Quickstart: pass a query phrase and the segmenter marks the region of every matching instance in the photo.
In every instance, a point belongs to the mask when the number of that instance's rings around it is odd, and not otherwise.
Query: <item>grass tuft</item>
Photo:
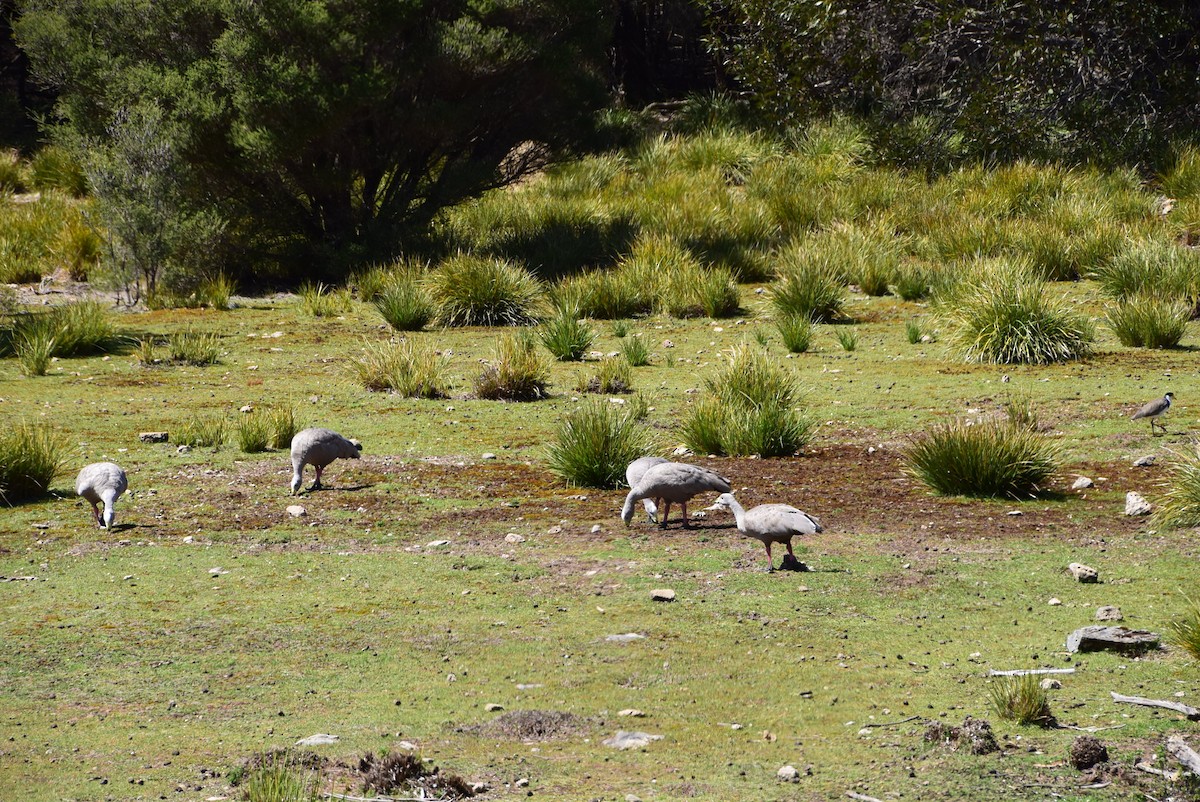
[[[405,397],[433,399],[446,397],[448,393],[448,383],[445,375],[449,364],[449,358],[428,346],[421,345],[411,340],[376,342],[365,342],[362,356],[349,359],[348,368],[355,381],[370,391],[392,391]]]
[[[1040,681],[1037,675],[1028,674],[1012,677],[1000,677],[993,680],[989,687],[989,697],[992,708],[1000,718],[1027,725],[1049,726],[1053,720],[1046,691],[1040,686]]]
[[[1106,322],[1123,345],[1144,348],[1167,348],[1177,346],[1185,334],[1192,310],[1192,306],[1183,300],[1166,298],[1150,293],[1139,293],[1120,300],[1106,312]]]
[[[632,373],[631,366],[624,358],[616,357],[609,357],[600,361],[595,372],[590,376],[581,378],[576,388],[580,392],[612,394],[622,394],[632,392]]]
[[[643,337],[638,334],[623,340],[620,345],[620,351],[626,362],[632,367],[642,367],[650,364],[650,354],[649,349]]]
[[[837,340],[845,352],[854,352],[857,348],[859,339],[856,331],[851,328],[839,328],[836,333]]]
[[[549,372],[547,364],[538,350],[533,336],[527,330],[514,335],[507,335],[497,342],[493,360],[476,380],[475,389],[480,398],[490,400],[533,401],[546,397]]]
[[[1181,616],[1170,621],[1167,625],[1168,640],[1188,653],[1194,660],[1200,660],[1200,603],[1186,596],[1187,608]]]
[[[539,339],[557,361],[580,361],[588,351],[595,339],[596,333],[586,321],[581,319],[577,307],[561,306],[555,315],[543,322],[538,332]]]
[[[779,255],[778,279],[770,288],[771,302],[778,317],[806,317],[816,322],[828,322],[844,316],[845,290],[837,268],[826,262],[811,249],[804,246],[790,246]]]
[[[1166,482],[1166,491],[1154,513],[1154,519],[1159,526],[1174,528],[1187,528],[1200,526],[1200,449],[1193,449],[1181,454],[1175,454],[1169,466],[1169,476]]]
[[[0,498],[7,506],[42,496],[48,492],[51,484],[62,472],[66,463],[66,438],[52,426],[43,422],[30,422],[23,419],[16,422],[10,422],[0,432]]]
[[[810,348],[816,332],[816,325],[811,318],[806,315],[791,314],[777,317],[775,323],[784,344],[791,353],[806,353]]]
[[[359,284],[360,292],[372,291],[371,302],[394,331],[420,331],[434,318],[435,312],[434,304],[429,292],[421,282],[420,274],[413,271],[406,271],[394,275],[381,287],[375,290],[365,282]]]
[[[168,342],[168,358],[174,364],[180,364],[196,366],[206,366],[218,363],[220,355],[220,336],[214,333],[195,332],[189,328],[181,332],[176,332],[171,335]]]
[[[465,254],[459,254],[445,260],[430,276],[430,290],[437,308],[437,317],[444,326],[522,326],[535,322],[542,295],[541,283],[528,271],[508,261]]]
[[[14,345],[15,352],[22,374],[28,377],[44,376],[55,352],[56,338],[52,329],[45,326],[33,326],[17,333]]]
[[[306,282],[299,287],[298,291],[303,309],[309,314],[315,317],[335,317],[344,313],[351,308],[351,295],[349,291],[343,288],[335,288],[323,283],[316,283]]]
[[[628,464],[654,450],[654,443],[648,429],[631,414],[616,410],[615,405],[601,401],[587,403],[573,411],[560,422],[547,449],[547,461],[550,471],[572,487],[616,488],[624,486],[625,469]]]
[[[1007,421],[987,421],[974,424],[960,421],[936,426],[905,451],[906,471],[939,494],[978,497],[1030,497],[1037,493],[1041,484],[1057,470],[1058,449],[1040,434]]]
[[[272,437],[272,431],[271,422],[268,416],[256,410],[248,413],[239,414],[234,423],[234,435],[241,451],[245,453],[260,453],[265,451],[269,448]]]
[[[227,424],[225,416],[218,414],[212,414],[207,416],[197,417],[189,417],[176,434],[172,435],[173,440],[178,444],[193,447],[205,447],[218,449],[225,443]]]
[[[293,408],[289,406],[271,406],[263,411],[269,433],[269,444],[271,448],[280,449],[289,448],[292,438],[300,429],[296,422]]]

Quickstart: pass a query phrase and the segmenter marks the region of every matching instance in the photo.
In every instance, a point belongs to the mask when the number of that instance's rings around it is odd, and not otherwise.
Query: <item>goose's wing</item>
[[[766,535],[784,536],[789,535],[810,535],[823,531],[818,521],[806,513],[792,506],[784,504],[764,504],[751,509],[746,515],[747,531],[754,530]]]

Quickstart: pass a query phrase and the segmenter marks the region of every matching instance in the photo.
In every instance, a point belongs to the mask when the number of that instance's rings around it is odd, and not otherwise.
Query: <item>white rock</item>
[[[1084,476],[1079,476],[1072,485],[1070,489],[1077,490],[1087,489],[1095,486],[1094,480]]]
[[[425,544],[425,548],[437,548],[447,546],[450,544],[450,540],[436,540]]]
[[[676,596],[675,592],[670,589],[653,589],[650,594],[652,601],[667,602],[672,602],[675,600]]]
[[[315,746],[333,744],[340,740],[340,736],[322,733],[318,733],[308,737],[299,740],[294,744],[297,746]]]
[[[640,732],[629,732],[619,730],[616,734],[603,740],[601,744],[623,750],[645,747],[654,741],[661,740],[664,736]]]
[[[517,544],[525,542],[525,538],[519,534],[515,533],[509,533],[504,537],[505,541],[511,544]]]
[[[504,705],[497,703],[489,703],[485,706],[485,710],[489,712],[495,712],[504,710]]]
[[[228,574],[229,572],[228,570],[221,567],[214,567],[209,570],[210,575],[217,576]]]
[[[794,767],[790,765],[786,765],[777,770],[777,780],[788,782],[798,782],[800,778],[800,772]]]
[[[1063,688],[1061,681],[1052,677],[1048,677],[1041,680],[1040,687],[1044,690],[1054,690]]]
[[[243,406],[238,410],[242,413],[246,413],[246,414],[254,412],[254,406],[248,404]]]
[[[1126,494],[1125,516],[1137,516],[1146,515],[1151,512],[1152,507],[1148,501],[1137,492],[1131,491]]]
[[[1098,581],[1098,572],[1095,568],[1082,564],[1073,562],[1068,565],[1068,569],[1077,581],[1081,583],[1094,583]]]
[[[290,505],[286,508],[286,512],[293,517],[303,517],[307,515],[306,509],[300,505]]]
[[[625,633],[623,634],[616,634],[606,636],[605,640],[611,642],[616,642],[625,643],[643,639],[647,636],[636,633]]]
[[[485,452],[481,455],[481,459],[486,460],[493,460],[497,458],[496,454],[492,452]]]
[[[600,532],[602,528],[600,524],[594,524],[591,528],[590,533],[595,534]]]
[[[618,716],[629,717],[645,717],[645,712],[641,710],[629,708],[631,709],[624,709],[618,712]]]
[[[693,452],[685,446],[681,445],[677,447],[672,452],[674,456],[692,456]]]
[[[1134,467],[1148,467],[1155,464],[1157,457],[1154,455],[1145,455],[1138,458],[1132,463]]]
[[[186,453],[190,452],[191,448],[189,445],[184,444],[177,447],[177,453]]]
[[[1059,606],[1063,604],[1061,600],[1053,596],[1047,603],[1051,606]]]

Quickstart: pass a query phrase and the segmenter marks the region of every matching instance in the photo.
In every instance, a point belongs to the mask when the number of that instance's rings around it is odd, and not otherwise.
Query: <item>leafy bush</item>
[[[240,449],[243,453],[259,453],[267,450],[271,442],[272,436],[271,422],[266,415],[256,411],[248,413],[239,414],[234,423],[234,433]]]
[[[595,339],[596,333],[586,321],[580,319],[578,309],[571,307],[560,307],[555,315],[542,323],[538,333],[539,338],[542,343],[558,361],[579,361],[588,351]]]
[[[763,349],[741,344],[730,351],[727,364],[713,377],[706,380],[706,395],[690,407],[683,424],[683,440],[694,452],[745,456],[755,454],[764,457],[793,455],[808,442],[814,423],[795,409],[797,391],[795,377],[785,369],[774,364]]]
[[[464,254],[459,254],[446,260],[430,274],[430,286],[440,323],[449,326],[521,326],[535,322],[542,293],[540,282],[526,270],[507,261]]]
[[[806,315],[796,314],[788,314],[776,317],[775,324],[785,345],[791,353],[803,353],[808,351],[816,331],[816,325],[811,318]]]
[[[1123,345],[1134,347],[1155,348],[1175,347],[1185,334],[1192,310],[1190,305],[1182,300],[1174,300],[1146,293],[1127,297],[1108,309],[1105,320]]]
[[[189,328],[183,331],[171,334],[168,343],[169,360],[174,364],[180,364],[196,366],[206,366],[214,364],[220,359],[220,336],[214,333],[195,332]]]
[[[639,367],[649,365],[650,351],[644,340],[640,335],[636,335],[622,340],[620,347],[621,353],[627,363],[632,367]]]
[[[433,318],[435,313],[434,305],[428,291],[420,282],[417,275],[409,272],[393,278],[376,291],[371,301],[384,319],[396,331],[418,331],[425,327]],[[365,285],[360,285],[360,293]]]
[[[8,506],[46,494],[51,484],[63,471],[66,461],[67,439],[48,423],[23,420],[11,422],[0,431],[0,499]]]
[[[1181,617],[1171,620],[1167,626],[1167,634],[1170,642],[1186,651],[1193,659],[1200,660],[1200,604],[1186,596],[1187,608]]]
[[[404,340],[372,343],[365,342],[362,356],[350,359],[348,365],[349,371],[358,383],[369,391],[380,391],[391,390],[405,397],[433,399],[445,397],[448,393],[448,386],[445,374],[449,364],[449,358],[429,347],[404,338]]]
[[[1176,528],[1187,528],[1200,526],[1200,451],[1192,449],[1182,454],[1175,454],[1169,467],[1170,474],[1166,484],[1166,491],[1154,513],[1155,520],[1160,526]]]
[[[940,495],[960,495],[976,497],[1030,497],[1039,491],[1041,484],[1057,470],[1058,449],[1040,434],[1007,421],[989,421],[973,424],[962,421],[938,425],[907,448],[904,455],[906,471]]]
[[[817,322],[828,322],[842,317],[845,303],[845,293],[838,267],[826,262],[810,248],[803,245],[795,245],[787,247],[778,255],[777,279],[770,287],[771,302],[778,318],[791,317],[805,317]]]
[[[1035,724],[1041,726],[1048,726],[1053,720],[1046,691],[1041,687],[1038,675],[1027,674],[1011,677],[996,677],[989,687],[989,695],[992,708],[1000,718],[1015,721],[1023,725]]]
[[[581,392],[612,394],[620,394],[632,392],[632,371],[630,365],[625,359],[616,357],[609,357],[600,361],[595,372],[590,376],[581,379],[576,389]]]
[[[302,308],[309,314],[315,317],[333,317],[343,314],[351,308],[351,294],[344,288],[335,288],[322,283],[305,282],[298,289]]]
[[[492,362],[476,380],[475,388],[479,398],[492,400],[532,401],[546,397],[549,371],[533,337],[525,330],[516,335],[506,335],[498,341]]]
[[[624,485],[626,465],[654,450],[654,442],[649,430],[632,415],[617,410],[614,405],[599,401],[586,403],[569,414],[559,423],[552,440],[547,447],[547,461],[549,470],[572,487],[618,488]]]
[[[1001,261],[980,266],[978,273],[939,295],[936,300],[936,309],[948,332],[948,337],[967,361],[997,363],[1046,364],[1082,358],[1090,354],[1094,331],[1088,320],[1075,313],[1065,301],[1055,300],[1047,293],[1044,282],[1037,278],[1024,263]]]
[[[187,418],[179,429],[177,433],[172,436],[176,443],[193,447],[206,447],[217,449],[225,442],[227,423],[225,416],[218,414],[212,414],[205,416]]]

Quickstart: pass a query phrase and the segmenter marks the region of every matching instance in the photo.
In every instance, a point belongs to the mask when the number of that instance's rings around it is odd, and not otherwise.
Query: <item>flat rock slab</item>
[[[1098,582],[1098,571],[1094,568],[1078,563],[1069,563],[1068,569],[1075,579],[1081,583],[1094,583]]]
[[[163,443],[168,442],[169,438],[168,432],[162,431],[160,432],[143,432],[139,434],[139,441],[147,443]]]
[[[298,740],[295,744],[297,746],[309,747],[313,746],[326,745],[336,743],[340,740],[339,736],[321,733],[318,733],[311,736]]]
[[[614,634],[606,636],[605,640],[611,642],[627,643],[638,640],[645,639],[646,636],[638,633],[625,633],[621,634]]]
[[[1137,492],[1131,491],[1126,494],[1125,516],[1137,516],[1146,515],[1151,512],[1152,507],[1146,499]]]
[[[1087,489],[1094,487],[1094,482],[1091,478],[1084,476],[1079,476],[1072,485],[1070,489],[1077,490]]]
[[[670,589],[653,589],[650,594],[650,596],[653,601],[664,602],[672,602],[676,599],[676,595],[674,591]]]
[[[654,741],[661,740],[664,736],[637,731],[628,731],[618,730],[616,734],[602,741],[604,745],[623,750],[641,748],[647,746]]]
[[[1128,653],[1136,653],[1159,648],[1160,638],[1158,634],[1142,630],[1132,630],[1125,627],[1111,627],[1091,625],[1076,630],[1069,635],[1065,646],[1070,653],[1107,650]]]
[[[1145,455],[1136,459],[1132,464],[1135,467],[1149,467],[1155,464],[1157,457],[1154,455]]]
[[[1095,619],[1099,621],[1119,621],[1123,620],[1123,615],[1119,607],[1108,605],[1097,608],[1095,615]]]
[[[293,517],[303,517],[307,515],[307,511],[303,506],[297,505],[290,505],[286,508],[286,512]]]

